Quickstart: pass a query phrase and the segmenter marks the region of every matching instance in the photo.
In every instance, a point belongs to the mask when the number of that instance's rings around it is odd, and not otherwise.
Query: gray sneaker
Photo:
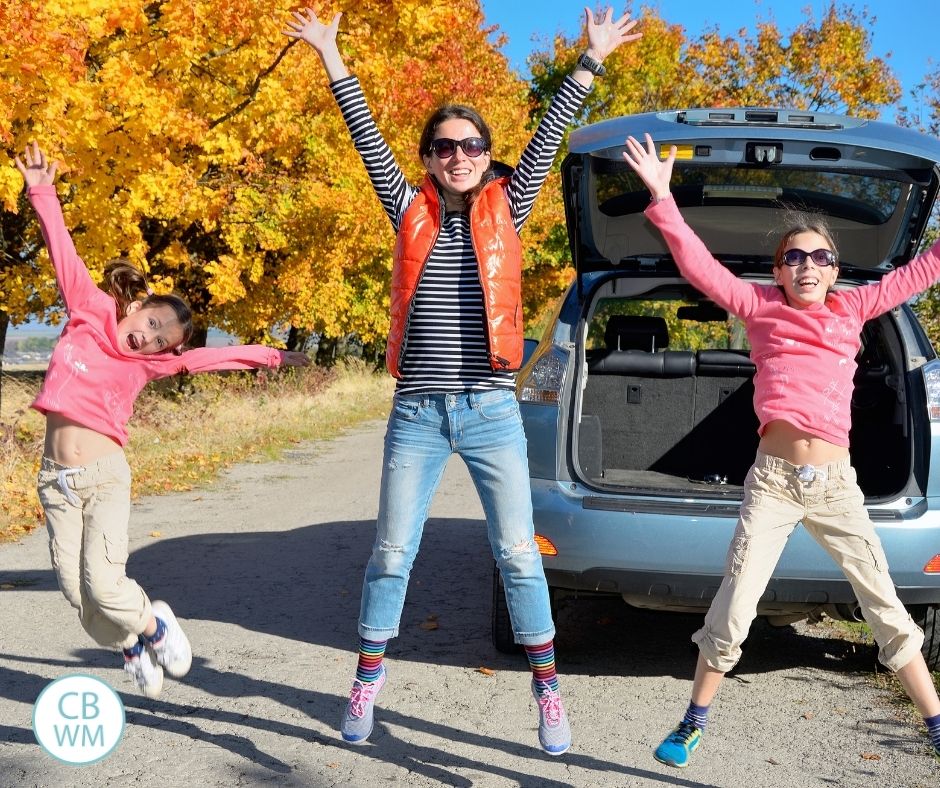
[[[157,698],[162,690],[163,682],[163,669],[156,663],[154,655],[150,649],[143,647],[140,654],[132,656],[124,655],[124,669],[133,679],[139,688],[146,697],[153,699]]]
[[[373,717],[374,705],[377,696],[386,682],[386,671],[384,665],[378,679],[373,682],[362,682],[358,679],[354,680],[348,703],[341,722],[341,734],[344,741],[353,744],[364,744],[372,732],[374,721]]]
[[[155,655],[157,662],[164,667],[167,673],[172,677],[179,678],[186,675],[191,666],[192,654],[191,646],[178,621],[167,603],[158,600],[152,603],[153,615],[161,619],[166,624],[166,633],[160,641],[150,645]]]
[[[539,706],[539,723],[538,734],[541,747],[548,755],[556,756],[565,752],[571,747],[571,731],[559,692],[548,690],[539,693],[533,680],[532,685],[532,692]]]

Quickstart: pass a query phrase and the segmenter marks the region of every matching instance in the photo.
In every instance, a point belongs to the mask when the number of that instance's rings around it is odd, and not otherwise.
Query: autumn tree
[[[0,129],[5,161],[0,170],[2,253],[0,314],[18,323],[31,316],[54,320],[59,317],[56,287],[10,159],[33,138],[63,162],[59,190],[76,245],[96,277],[109,259],[121,255],[147,270],[156,291],[178,290],[190,299],[203,324],[220,326],[247,340],[277,342],[271,331],[289,325],[335,337],[355,331],[367,342],[383,341],[388,324],[387,293],[393,235],[356,155],[314,52],[283,35],[290,8],[270,0],[234,3],[229,0],[160,0],[145,5],[125,0],[0,0],[0,30],[7,55],[0,63]],[[492,45],[478,2],[364,0],[323,5],[322,14],[348,10],[340,32],[350,68],[361,77],[380,126],[409,175],[417,180],[422,172],[415,148],[423,120],[438,103],[457,100],[476,106],[493,126],[497,157],[515,162],[525,141],[526,87]]]
[[[807,8],[804,20],[793,31],[783,32],[772,19],[757,21],[753,34],[744,28],[732,35],[722,34],[715,28],[690,33],[681,25],[669,22],[654,9],[645,6],[639,14],[644,38],[613,53],[605,64],[609,73],[596,82],[582,113],[583,122],[593,122],[614,116],[674,108],[721,106],[782,106],[876,118],[881,107],[898,101],[900,88],[887,63],[871,53],[871,32],[876,20],[866,12],[832,4],[818,21]],[[543,301],[552,296],[551,289],[571,276],[563,275],[569,256],[562,204],[556,200],[538,205],[529,226],[542,241],[538,248],[530,246],[531,278],[540,284],[538,298]],[[534,118],[544,110],[565,74],[569,73],[586,44],[585,38],[557,35],[548,49],[531,55],[531,113]],[[559,192],[558,165],[545,188],[548,193]]]

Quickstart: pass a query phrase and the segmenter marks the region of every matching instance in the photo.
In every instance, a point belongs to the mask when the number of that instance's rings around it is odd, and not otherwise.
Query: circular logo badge
[[[39,744],[54,757],[68,764],[83,765],[100,761],[111,753],[122,739],[125,723],[125,711],[121,699],[109,685],[96,677],[77,674],[59,678],[45,687],[36,700],[33,715],[33,730]]]

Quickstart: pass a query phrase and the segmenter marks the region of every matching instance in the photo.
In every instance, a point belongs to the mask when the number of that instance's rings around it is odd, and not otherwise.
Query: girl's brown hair
[[[120,321],[127,313],[127,306],[136,301],[140,301],[143,308],[151,308],[165,305],[172,308],[183,331],[183,340],[173,351],[179,353],[193,335],[193,317],[191,309],[184,299],[174,294],[159,295],[152,292],[143,273],[137,268],[124,260],[118,259],[109,263],[104,269],[104,285],[116,302],[117,321]]]

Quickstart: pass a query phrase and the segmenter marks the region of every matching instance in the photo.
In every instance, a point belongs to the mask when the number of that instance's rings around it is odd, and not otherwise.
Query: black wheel
[[[940,609],[935,606],[910,606],[909,611],[913,619],[924,631],[925,636],[923,645],[921,650],[929,671],[940,671]]]
[[[514,641],[514,636],[503,584],[498,566],[494,561],[493,570],[493,580],[492,584],[493,590],[491,614],[492,624],[492,638],[493,644],[497,651],[508,654],[517,654],[523,651],[522,647]]]

